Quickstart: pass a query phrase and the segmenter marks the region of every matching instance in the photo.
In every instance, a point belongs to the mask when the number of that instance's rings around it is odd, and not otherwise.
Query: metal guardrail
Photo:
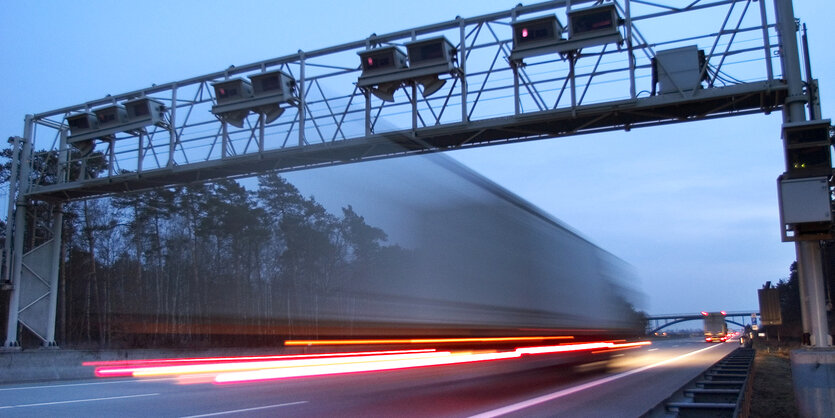
[[[747,386],[755,354],[755,350],[748,348],[739,348],[723,358],[702,374],[678,390],[670,397],[660,403],[644,416],[649,418],[668,417],[738,417],[748,394]]]

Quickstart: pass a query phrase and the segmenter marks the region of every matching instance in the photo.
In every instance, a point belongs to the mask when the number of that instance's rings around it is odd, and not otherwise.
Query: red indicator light
[[[725,316],[726,315],[727,315],[725,311],[720,311],[721,315]]]
[[[705,311],[701,311],[701,314],[704,316],[708,316],[709,314],[709,313]]]
[[[367,61],[368,66],[373,66],[374,62],[373,58],[369,57],[368,56]]]
[[[521,36],[524,38],[527,38],[529,34],[528,30],[527,28],[523,28],[521,32]]]

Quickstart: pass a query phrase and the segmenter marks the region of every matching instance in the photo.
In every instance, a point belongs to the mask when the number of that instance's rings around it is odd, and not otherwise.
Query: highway
[[[655,341],[650,345],[616,352],[607,368],[554,366],[514,359],[454,365],[229,384],[213,384],[207,376],[144,378],[112,378],[0,386],[0,417],[44,416],[59,417],[112,416],[200,417],[217,416],[421,416],[483,417],[492,416],[639,416],[737,347],[738,343],[706,344],[700,339]]]

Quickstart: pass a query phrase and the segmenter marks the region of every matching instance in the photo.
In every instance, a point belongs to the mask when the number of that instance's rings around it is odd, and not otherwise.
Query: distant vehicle
[[[729,337],[727,325],[725,321],[726,311],[714,312],[703,312],[700,313],[704,316],[704,330],[705,342],[711,343],[714,342],[726,342]]]

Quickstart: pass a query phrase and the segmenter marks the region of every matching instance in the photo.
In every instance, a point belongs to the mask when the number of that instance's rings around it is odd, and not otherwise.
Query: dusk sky
[[[793,243],[781,243],[776,178],[784,170],[780,134],[781,114],[738,117],[479,148],[446,153],[460,162],[558,218],[601,247],[630,263],[642,280],[635,286],[647,296],[642,308],[651,314],[757,310],[756,290],[765,282],[786,278],[795,256]],[[4,62],[0,74],[8,94],[0,100],[0,130],[3,137],[22,134],[24,114],[43,112],[157,84],[181,80],[264,59],[365,39],[371,32],[381,34],[454,19],[510,9],[518,3],[498,0],[401,2],[384,0],[279,2],[273,1],[145,1],[139,2],[77,1],[69,2],[0,0],[0,54]],[[823,116],[828,119],[835,98],[835,51],[828,43],[835,38],[835,3],[828,0],[797,0],[795,16],[808,25],[813,73],[820,81]],[[316,170],[286,176],[299,181],[302,191],[331,206],[344,204],[316,189],[305,189]]]

